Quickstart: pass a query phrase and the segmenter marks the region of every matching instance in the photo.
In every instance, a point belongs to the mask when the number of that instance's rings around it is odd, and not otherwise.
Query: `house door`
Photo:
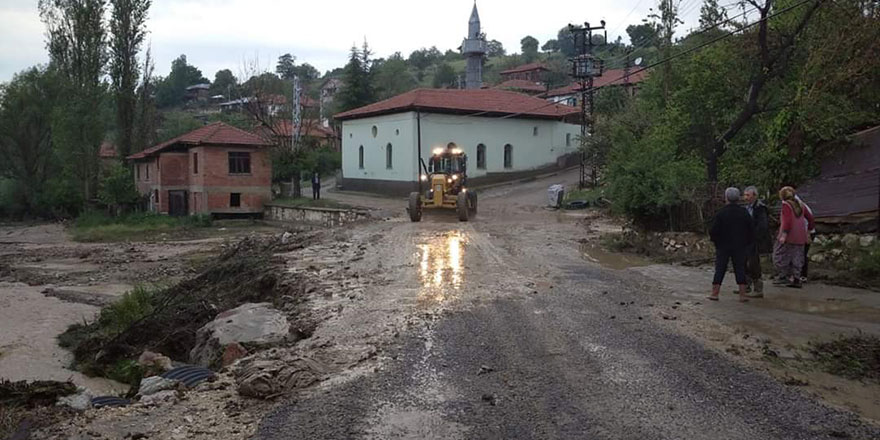
[[[183,190],[168,191],[169,215],[176,216],[184,216],[188,214],[187,191]]]

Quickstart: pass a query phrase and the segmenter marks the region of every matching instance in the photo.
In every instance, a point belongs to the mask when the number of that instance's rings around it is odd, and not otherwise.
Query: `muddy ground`
[[[527,183],[497,187],[480,193],[480,212],[474,221],[460,224],[452,213],[428,212],[420,224],[407,221],[402,200],[328,193],[347,203],[376,208],[378,220],[326,231],[307,246],[277,254],[279,272],[309,280],[307,304],[316,328],[307,339],[252,354],[220,373],[219,380],[160,404],[93,410],[38,434],[43,438],[527,438],[879,438],[880,385],[848,380],[823,373],[804,360],[804,343],[855,332],[880,334],[880,301],[875,293],[812,284],[802,291],[769,289],[766,299],[739,305],[730,294],[717,304],[703,300],[712,276],[708,269],[662,265],[602,251],[597,237],[619,226],[589,211],[566,213],[543,208],[550,183],[576,183],[576,172]],[[0,229],[0,272],[4,278],[3,291],[40,310],[58,310],[56,321],[75,322],[98,309],[74,298],[100,299],[112,285],[127,286],[144,279],[180,279],[225,239],[172,243],[137,243],[125,246],[85,245],[66,242],[61,230]],[[66,353],[31,354],[50,349],[54,326],[32,330],[39,338],[18,337],[1,352],[21,355],[29,362],[55,366],[55,374],[78,376],[63,369]],[[242,379],[258,377],[272,399],[242,398],[237,391]],[[60,289],[88,294],[74,297],[56,294]],[[0,356],[0,376],[15,369],[4,367],[5,353]],[[278,237],[281,231],[261,231]]]

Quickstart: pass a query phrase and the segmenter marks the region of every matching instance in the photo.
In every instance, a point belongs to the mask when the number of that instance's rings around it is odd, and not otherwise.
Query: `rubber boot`
[[[712,290],[712,292],[711,296],[707,297],[707,299],[715,301],[717,301],[719,298],[721,287],[720,285],[713,285]]]
[[[764,298],[763,291],[763,284],[762,280],[758,279],[754,281],[754,287],[751,294],[748,290],[746,296],[750,298]]]

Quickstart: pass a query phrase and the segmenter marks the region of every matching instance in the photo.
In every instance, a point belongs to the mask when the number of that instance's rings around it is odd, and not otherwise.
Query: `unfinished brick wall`
[[[263,211],[263,204],[271,200],[271,165],[267,150],[262,149],[207,145],[192,148],[185,152],[161,152],[158,156],[142,160],[136,163],[136,167],[140,167],[140,179],[136,168],[135,178],[138,191],[142,194],[148,194],[153,190],[159,190],[158,213],[169,213],[168,191],[186,190],[189,214],[214,213],[259,213]],[[250,154],[250,173],[230,173],[229,152],[245,152]],[[238,207],[231,206],[230,202],[232,193],[239,194],[240,203]],[[147,178],[147,168],[149,168],[149,178]]]

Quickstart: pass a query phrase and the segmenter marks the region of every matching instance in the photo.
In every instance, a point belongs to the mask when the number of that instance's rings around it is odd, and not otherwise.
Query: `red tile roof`
[[[177,145],[197,146],[204,145],[229,145],[259,147],[270,146],[270,143],[253,133],[233,127],[222,122],[215,122],[144,150],[138,153],[128,156],[128,159],[140,159],[157,154],[162,151]]]
[[[515,73],[524,72],[535,70],[541,70],[550,71],[543,63],[531,63],[519,66],[500,72],[501,75],[511,74]]]
[[[576,108],[559,104],[553,104],[541,99],[515,92],[493,89],[462,90],[458,89],[417,89],[373,104],[334,115],[336,119],[344,120],[417,110],[438,113],[465,114],[481,116],[515,115],[522,118],[559,119],[580,112]]]
[[[521,90],[533,92],[542,92],[546,91],[546,87],[540,83],[537,83],[532,81],[516,79],[504,81],[493,88],[500,89]]]
[[[336,135],[331,127],[324,127],[318,120],[312,119],[303,120],[303,130],[300,135],[307,136],[329,138],[334,138]],[[291,120],[284,120],[277,123],[278,133],[281,136],[287,137],[291,136],[293,124]],[[255,129],[267,136],[271,137],[273,134],[263,126]]]
[[[624,73],[623,69],[611,69],[605,71],[602,76],[594,78],[594,89],[611,85],[624,85]],[[581,87],[579,83],[573,83],[569,85],[551,90],[543,95],[547,97],[557,96],[574,94],[581,91]],[[637,83],[641,82],[647,78],[648,74],[647,70],[635,71],[629,75],[629,83]]]
[[[117,151],[116,146],[112,143],[108,141],[104,141],[100,146],[99,155],[100,158],[117,158]]]

